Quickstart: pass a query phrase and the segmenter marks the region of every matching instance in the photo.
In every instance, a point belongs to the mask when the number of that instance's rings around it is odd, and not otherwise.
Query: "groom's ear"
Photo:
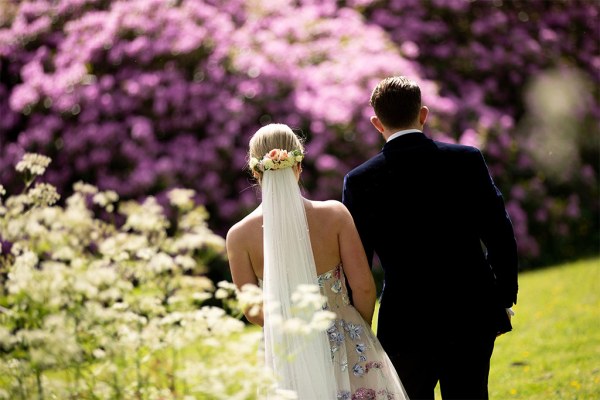
[[[372,124],[382,135],[385,130],[385,128],[377,116],[371,116],[370,119],[370,121]]]
[[[426,106],[422,106],[420,110],[419,117],[419,121],[420,125],[424,125],[426,121],[429,111],[427,107]]]

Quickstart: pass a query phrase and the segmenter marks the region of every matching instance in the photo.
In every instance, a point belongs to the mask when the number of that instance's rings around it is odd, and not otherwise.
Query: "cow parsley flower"
[[[16,168],[17,172],[23,172],[28,173],[32,175],[43,175],[51,160],[49,157],[40,154],[34,153],[27,153],[23,156],[22,160],[17,163]]]
[[[42,206],[47,206],[55,204],[60,198],[60,196],[57,192],[55,187],[47,183],[38,183],[32,188],[28,191],[28,195],[34,204]]]
[[[195,194],[195,191],[191,189],[186,189],[176,188],[169,191],[167,195],[171,205],[183,210],[188,210],[194,207],[194,203],[193,198]]]

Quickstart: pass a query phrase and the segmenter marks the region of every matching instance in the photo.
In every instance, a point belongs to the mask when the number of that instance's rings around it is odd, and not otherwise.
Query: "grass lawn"
[[[491,362],[489,384],[491,400],[523,399],[532,400],[600,400],[600,258],[594,258],[534,271],[520,273],[518,303],[513,309],[516,314],[513,318],[513,331],[497,338]],[[441,400],[439,385],[436,389],[436,400]],[[373,327],[376,331],[377,323],[374,319]]]
[[[492,358],[490,377],[490,399],[525,399],[529,400],[568,399],[600,399],[600,258],[575,262],[543,270],[521,273],[519,280],[520,285],[518,303],[514,308],[513,331],[498,338]]]

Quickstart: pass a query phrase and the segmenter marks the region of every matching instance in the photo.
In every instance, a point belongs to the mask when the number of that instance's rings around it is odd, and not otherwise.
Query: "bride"
[[[375,400],[408,399],[395,370],[371,328],[376,298],[376,288],[361,242],[350,213],[342,203],[337,201],[312,201],[302,197],[298,183],[302,170],[301,162],[304,156],[304,148],[301,139],[285,124],[268,124],[254,134],[249,143],[249,168],[261,187],[262,199],[261,205],[232,227],[227,233],[226,245],[233,282],[240,289],[247,283],[263,287],[263,311],[257,315],[246,310],[245,315],[250,322],[263,327],[266,366],[277,374],[279,389],[295,391],[299,400],[353,400],[364,399]],[[303,351],[293,357],[288,357],[298,344],[298,338],[278,328],[278,316],[292,316],[291,295],[298,285],[317,284],[321,294],[327,299],[323,308],[335,313],[335,318],[328,329],[302,344]],[[280,307],[276,315],[273,307],[275,303]]]

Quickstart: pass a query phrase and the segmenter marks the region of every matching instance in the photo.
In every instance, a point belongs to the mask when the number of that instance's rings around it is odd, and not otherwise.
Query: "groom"
[[[382,151],[347,174],[344,180],[343,201],[353,215],[370,263],[376,253],[385,274],[378,318],[378,337],[394,364],[410,399],[434,399],[434,388],[439,381],[443,399],[487,399],[490,362],[496,336],[511,330],[511,306],[516,303],[518,286],[517,277],[518,268],[517,249],[511,221],[505,209],[503,197],[490,176],[482,154],[474,147],[433,141],[422,133],[429,111],[421,102],[420,87],[413,81],[400,75],[382,80],[373,91],[370,102],[375,114],[370,120],[386,141]]]

